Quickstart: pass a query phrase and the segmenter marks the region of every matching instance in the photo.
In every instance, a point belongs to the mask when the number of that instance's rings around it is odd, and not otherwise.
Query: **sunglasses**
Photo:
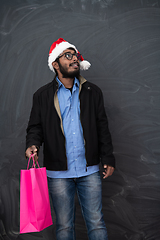
[[[65,56],[68,60],[72,60],[73,56],[76,56],[79,61],[81,58],[81,54],[79,53],[73,53],[73,54],[69,52],[67,52],[63,54],[58,57],[57,59],[62,58],[60,57]]]

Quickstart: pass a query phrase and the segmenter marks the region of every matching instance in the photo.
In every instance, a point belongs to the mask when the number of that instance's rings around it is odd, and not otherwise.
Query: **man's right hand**
[[[39,160],[38,159],[38,148],[34,145],[33,145],[28,148],[27,149],[25,153],[27,158],[28,157],[29,159],[30,155],[32,155],[33,153],[35,161]]]

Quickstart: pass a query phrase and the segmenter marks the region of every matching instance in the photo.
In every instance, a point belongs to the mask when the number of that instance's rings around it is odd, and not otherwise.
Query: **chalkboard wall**
[[[98,85],[103,90],[106,111],[109,121],[109,125],[113,141],[116,164],[116,170],[113,176],[103,181],[103,210],[110,240],[160,240],[160,234],[160,0],[48,0],[0,0],[0,7],[0,126],[0,239],[5,240],[13,239],[24,240],[48,240],[55,239],[55,224],[42,232],[19,235],[19,185],[20,169],[26,169],[26,161],[24,157],[25,141],[25,130],[27,125],[32,103],[32,95],[39,87],[51,81],[55,75],[47,67],[47,61],[50,45],[60,37],[74,44],[82,54],[92,65],[91,69],[81,73],[86,79]],[[87,235],[85,226],[78,203],[76,198],[77,211],[76,216],[76,234],[78,240],[87,240]],[[53,212],[53,219],[55,223],[55,217]]]

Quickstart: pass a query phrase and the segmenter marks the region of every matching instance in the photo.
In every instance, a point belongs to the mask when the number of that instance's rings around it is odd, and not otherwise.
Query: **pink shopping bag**
[[[20,187],[20,233],[37,232],[38,232],[49,226],[53,224],[51,215],[50,202],[49,197],[47,180],[46,169],[45,167],[40,168],[38,163],[37,161],[38,168],[36,168],[35,163],[33,156],[34,155],[31,155],[28,162],[27,170],[21,170]],[[29,170],[29,165],[30,161],[31,157],[33,161],[33,166]]]

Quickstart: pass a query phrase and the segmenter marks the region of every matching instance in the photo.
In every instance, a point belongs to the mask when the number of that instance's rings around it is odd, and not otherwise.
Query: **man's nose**
[[[77,62],[78,59],[76,55],[73,55],[73,60],[76,60]]]

